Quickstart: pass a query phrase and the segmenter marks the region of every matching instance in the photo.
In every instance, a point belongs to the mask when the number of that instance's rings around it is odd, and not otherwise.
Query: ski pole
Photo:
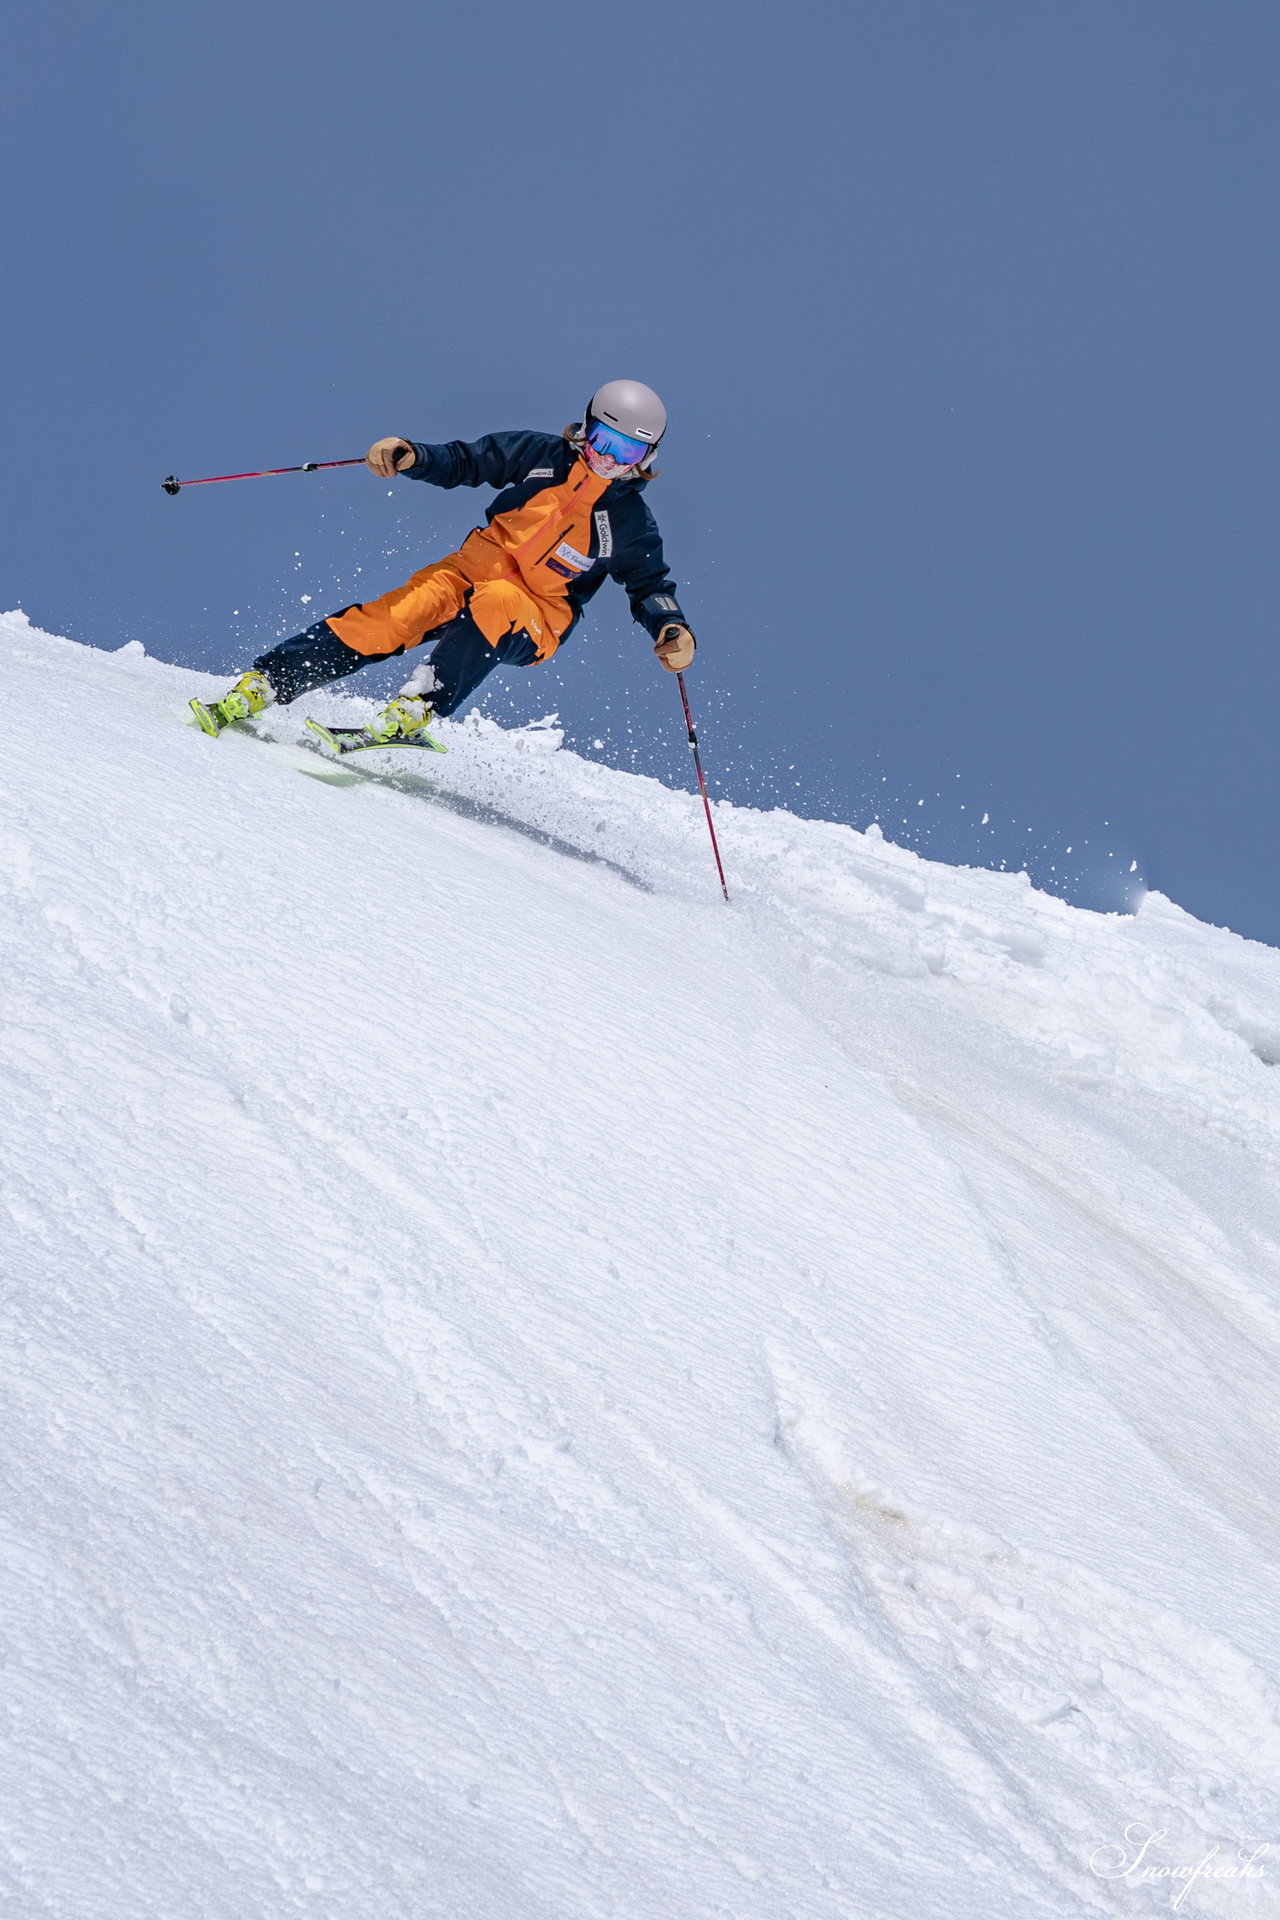
[[[676,676],[681,696],[688,735],[688,739],[693,755],[698,784],[701,795],[723,897],[728,902],[729,896],[712,816],[706,784],[701,764],[696,732],[694,728],[682,672],[677,672]]]
[[[173,475],[168,476],[162,483],[163,491],[175,496],[183,486],[210,484],[297,472],[310,472],[328,468],[344,467],[364,463],[364,456],[353,459],[316,463],[312,462],[283,468],[182,480]]]

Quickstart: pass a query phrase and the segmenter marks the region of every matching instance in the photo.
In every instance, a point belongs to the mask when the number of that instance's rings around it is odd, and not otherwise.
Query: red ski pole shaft
[[[290,473],[315,471],[323,469],[349,466],[364,463],[364,456],[351,459],[327,462],[312,462],[277,469],[257,470],[249,472],[182,480],[170,474],[162,483],[163,490],[175,496],[183,486],[210,484]]]
[[[702,800],[723,897],[728,903],[729,897],[705,780],[701,764],[697,737],[693,723],[682,672],[676,672],[687,729],[689,744],[692,750],[698,785]]]

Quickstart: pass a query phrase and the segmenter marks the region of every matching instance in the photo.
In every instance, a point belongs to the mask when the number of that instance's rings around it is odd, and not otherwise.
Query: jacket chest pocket
[[[516,563],[526,578],[540,577],[563,592],[563,582],[579,577],[596,563],[591,554],[593,535],[602,552],[612,552],[612,534],[606,511],[593,509],[604,484],[592,475],[589,482],[580,480],[556,499],[553,511],[545,515],[515,550]]]
[[[594,563],[590,557],[577,550],[566,538],[560,542],[552,552],[545,556],[541,564],[559,578],[571,580],[588,571]]]

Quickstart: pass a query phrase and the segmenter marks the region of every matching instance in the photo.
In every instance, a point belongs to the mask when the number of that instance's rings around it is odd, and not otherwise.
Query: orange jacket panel
[[[470,609],[478,627],[492,646],[508,632],[527,631],[541,661],[553,654],[574,616],[566,586],[590,567],[591,509],[610,483],[578,459],[563,484],[543,489],[524,506],[496,516],[488,526],[471,532],[458,552],[419,570],[404,586],[329,618],[328,623],[342,642],[360,654],[379,657],[418,645],[426,635],[456,616],[470,597]]]
[[[592,472],[583,460],[577,459],[564,483],[542,489],[523,506],[495,516],[489,525],[470,534],[462,552],[468,556],[478,543],[499,548],[535,597],[544,600],[564,600],[569,583],[590,568],[591,510],[612,482]]]

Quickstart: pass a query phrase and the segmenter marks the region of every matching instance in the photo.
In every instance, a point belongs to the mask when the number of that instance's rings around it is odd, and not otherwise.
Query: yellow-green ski
[[[387,739],[373,738],[367,729],[362,727],[326,727],[309,716],[305,723],[308,730],[333,754],[340,757],[359,752],[395,750],[405,748],[446,752],[447,748],[423,729],[411,737],[397,736]]]

